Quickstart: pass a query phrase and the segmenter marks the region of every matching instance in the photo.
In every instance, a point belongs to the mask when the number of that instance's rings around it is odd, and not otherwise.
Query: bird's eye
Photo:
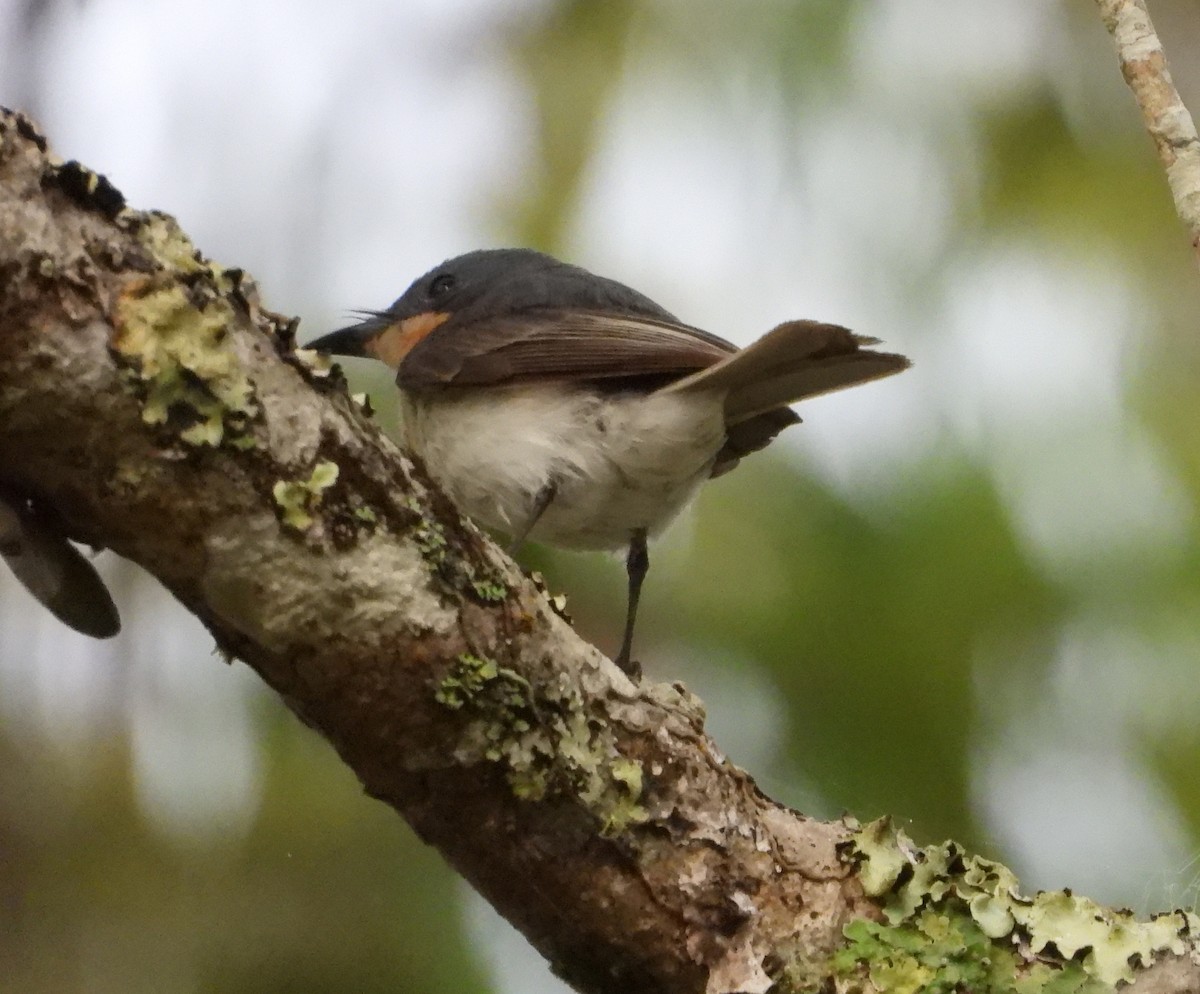
[[[454,275],[447,273],[443,273],[434,277],[429,284],[428,294],[431,299],[435,299],[443,296],[449,292],[455,285],[456,281]]]

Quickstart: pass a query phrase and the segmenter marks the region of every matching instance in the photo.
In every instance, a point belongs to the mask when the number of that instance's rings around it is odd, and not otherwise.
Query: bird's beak
[[[398,320],[386,312],[371,316],[359,323],[333,332],[308,343],[305,347],[320,352],[326,352],[343,356],[376,358],[396,370],[410,350],[435,328],[449,318],[449,313],[425,312]]]
[[[341,356],[366,357],[373,355],[372,343],[387,331],[388,327],[394,323],[391,318],[384,314],[371,316],[359,323],[329,333],[307,344],[305,348]]]

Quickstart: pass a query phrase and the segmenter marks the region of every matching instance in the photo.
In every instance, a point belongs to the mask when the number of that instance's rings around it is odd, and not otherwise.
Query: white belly
[[[402,392],[401,433],[406,445],[423,460],[430,474],[462,510],[478,522],[511,535],[522,530],[532,516],[537,496],[550,481],[556,485],[556,494],[528,536],[533,540],[575,549],[618,549],[627,545],[634,530],[660,531],[682,509],[709,475],[715,457],[725,441],[722,397],[713,394],[603,395],[561,384],[534,384],[420,397]]]

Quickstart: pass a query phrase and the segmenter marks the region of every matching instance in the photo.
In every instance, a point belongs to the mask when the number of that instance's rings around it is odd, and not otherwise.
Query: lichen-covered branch
[[[1162,44],[1156,33],[1144,0],[1096,0],[1106,27],[1114,39],[1123,75],[1134,94],[1167,176],[1178,214],[1190,233],[1193,249],[1200,264],[1200,143],[1194,122],[1172,81]]]
[[[0,484],[42,506],[76,540],[107,546],[144,566],[205,622],[222,650],[252,666],[304,720],[330,741],[370,793],[399,811],[580,990],[593,992],[954,991],[1091,993],[1131,978],[1144,990],[1200,990],[1191,916],[1177,914],[1145,924],[1072,898],[1020,899],[1006,870],[949,847],[921,852],[887,826],[816,822],[771,801],[705,736],[701,704],[680,687],[635,684],[574,633],[552,602],[431,486],[422,471],[376,431],[330,370],[295,346],[290,323],[265,309],[246,275],[206,261],[166,215],[131,211],[108,183],[77,164],[57,164],[27,118],[0,114]]]

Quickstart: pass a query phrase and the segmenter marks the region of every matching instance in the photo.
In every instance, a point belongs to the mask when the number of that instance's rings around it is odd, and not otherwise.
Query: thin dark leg
[[[631,660],[633,634],[642,584],[649,567],[646,528],[634,530],[631,538],[626,563],[628,578],[628,594],[627,611],[624,635],[620,651],[615,661],[618,666],[635,680],[640,679],[640,666]]]
[[[552,479],[543,486],[535,496],[534,503],[531,514],[519,532],[514,534],[506,550],[510,556],[515,556],[523,544],[529,533],[553,500],[557,491],[557,481]]]

